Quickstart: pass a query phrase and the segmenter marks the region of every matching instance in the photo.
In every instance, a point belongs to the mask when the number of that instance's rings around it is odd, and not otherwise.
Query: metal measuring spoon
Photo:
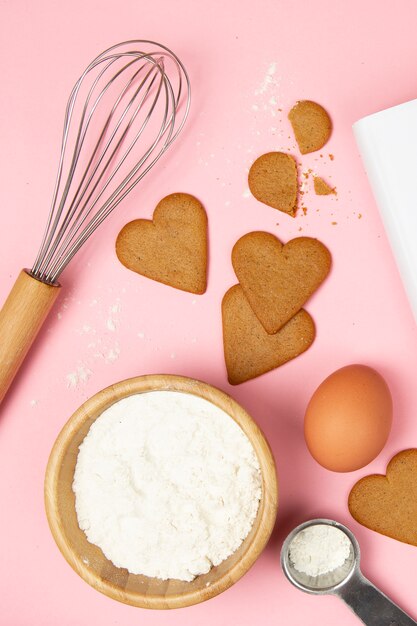
[[[417,622],[411,618],[362,575],[360,568],[360,550],[358,542],[350,530],[338,522],[326,519],[315,519],[305,522],[297,527],[289,534],[284,542],[281,552],[281,566],[288,580],[299,589],[307,593],[320,595],[329,594],[335,595],[341,598],[367,626],[416,626]],[[295,569],[289,557],[290,546],[297,534],[308,527],[317,525],[327,525],[335,527],[345,533],[350,541],[350,553],[343,565],[332,571],[316,576],[310,576]]]

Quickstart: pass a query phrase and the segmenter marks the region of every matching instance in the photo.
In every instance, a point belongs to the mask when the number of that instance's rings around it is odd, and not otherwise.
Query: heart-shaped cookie
[[[409,449],[400,452],[393,457],[387,467],[386,476],[380,475],[370,475],[363,478],[356,483],[350,493],[348,503],[350,512],[357,521],[366,527],[387,536],[412,545],[417,546],[417,449]]]
[[[302,307],[328,274],[331,264],[331,257],[327,248],[316,239],[305,237],[295,238],[284,245],[274,236],[266,232],[250,232],[236,242],[232,252],[232,261],[234,269],[244,292],[253,310],[267,332],[273,334],[283,327]]]
[[[309,348],[315,338],[315,329],[313,320],[306,311],[300,310],[276,335],[268,335],[253,312],[246,298],[240,285],[235,285],[226,292],[222,302],[223,337],[225,359],[229,382],[235,385],[256,377],[281,365],[294,358]]]
[[[174,193],[162,199],[155,208],[152,220],[138,219],[127,224],[119,233],[116,243],[116,252],[119,259],[127,268],[147,277],[178,289],[197,294],[205,293],[207,281],[207,215],[202,205],[194,196],[183,193]]]
[[[250,168],[248,178],[248,182],[250,190],[254,197],[265,204],[290,215],[294,216],[296,210],[298,181],[297,180],[297,166],[294,158],[288,154],[280,152],[271,152],[258,157]]]

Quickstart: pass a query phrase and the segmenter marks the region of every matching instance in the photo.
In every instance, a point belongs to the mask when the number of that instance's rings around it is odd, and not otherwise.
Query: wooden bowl
[[[202,602],[222,592],[232,585],[251,567],[266,545],[275,523],[278,499],[277,480],[274,460],[268,444],[259,428],[244,409],[226,394],[207,384],[188,378],[166,375],[149,375],[126,380],[106,388],[88,400],[73,414],[60,433],[52,449],[46,472],[45,483],[45,504],[48,521],[55,540],[64,557],[76,572],[88,583],[99,591],[114,599],[135,606],[156,609],[179,608]],[[188,582],[171,579],[165,581],[140,575],[129,574],[127,570],[116,567],[105,557],[100,548],[90,543],[78,525],[75,508],[75,498],[72,488],[73,478],[79,447],[95,419],[106,409],[119,400],[130,395],[152,390],[168,390],[192,394],[208,400],[223,410],[237,422],[251,442],[259,460],[262,478],[262,494],[257,516],[251,531],[238,550],[218,566]]]

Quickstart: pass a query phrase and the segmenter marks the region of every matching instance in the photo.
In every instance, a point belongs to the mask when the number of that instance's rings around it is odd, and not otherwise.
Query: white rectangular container
[[[379,208],[414,314],[417,322],[417,99],[363,118],[354,124],[353,129],[371,186]]]

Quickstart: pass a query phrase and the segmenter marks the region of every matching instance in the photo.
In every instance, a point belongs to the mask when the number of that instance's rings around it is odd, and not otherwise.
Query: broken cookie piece
[[[302,154],[310,153],[320,149],[325,145],[330,136],[332,128],[332,124],[329,116],[325,109],[320,105],[312,101],[306,100],[298,102],[289,112],[288,117],[293,129],[297,143]]]
[[[314,179],[314,188],[316,195],[327,195],[336,194],[336,189],[327,184],[321,177],[315,176]]]
[[[258,157],[253,164],[250,169],[248,177],[249,188],[254,197],[265,204],[290,215],[294,217],[297,203],[297,167],[295,159],[289,155],[281,152],[269,152]]]

